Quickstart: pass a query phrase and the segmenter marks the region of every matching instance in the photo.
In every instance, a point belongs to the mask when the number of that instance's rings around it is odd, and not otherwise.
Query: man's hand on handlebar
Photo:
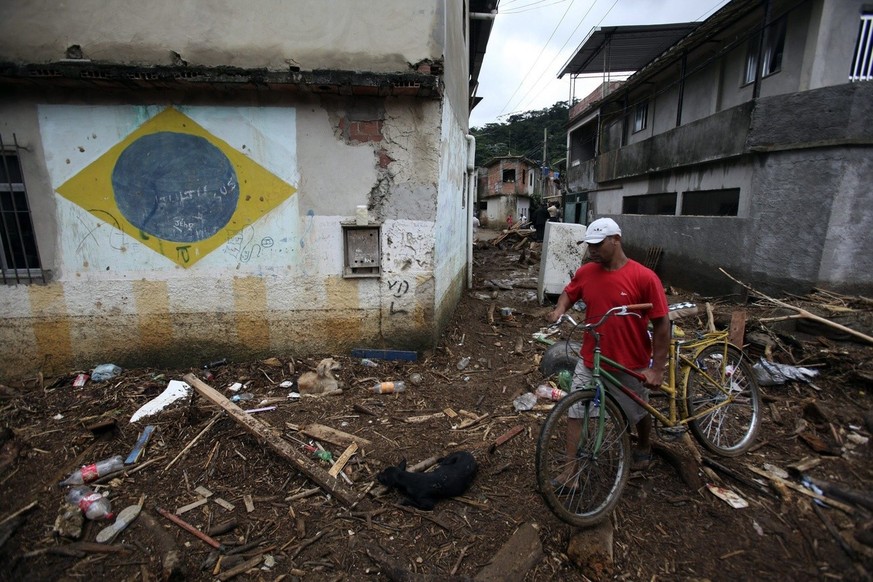
[[[547,322],[554,324],[558,322],[564,313],[565,312],[556,309],[549,312],[546,316]]]

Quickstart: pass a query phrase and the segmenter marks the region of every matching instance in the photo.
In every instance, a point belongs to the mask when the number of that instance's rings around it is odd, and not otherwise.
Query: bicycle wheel
[[[630,441],[626,420],[620,408],[611,397],[604,395],[600,406],[595,405],[595,390],[574,391],[557,403],[546,419],[538,439],[536,453],[536,473],[539,490],[550,510],[566,523],[579,527],[591,526],[607,518],[618,502],[629,475],[630,457]]]
[[[690,369],[687,386],[687,399],[688,411],[691,416],[703,413],[701,417],[690,422],[690,428],[695,437],[706,449],[720,455],[731,457],[740,455],[751,447],[759,430],[761,415],[761,401],[759,388],[752,369],[745,354],[733,345],[718,344],[706,347],[696,357],[697,368]]]

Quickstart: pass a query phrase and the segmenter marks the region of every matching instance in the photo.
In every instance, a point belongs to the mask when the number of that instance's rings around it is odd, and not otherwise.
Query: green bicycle
[[[601,354],[599,326],[612,316],[640,316],[639,311],[650,309],[651,303],[613,307],[595,323],[578,324],[566,313],[554,326],[567,322],[591,335],[595,342],[592,381],[582,389],[574,391],[556,403],[543,424],[536,447],[536,473],[539,490],[548,507],[562,520],[574,526],[585,527],[598,523],[607,517],[617,505],[630,473],[631,446],[628,420],[611,392],[618,389],[645,409],[668,430],[683,430],[687,426],[701,445],[711,452],[724,456],[738,456],[752,447],[759,429],[761,417],[760,391],[748,359],[741,349],[731,344],[726,331],[708,333],[691,340],[673,338],[670,343],[665,383],[652,395],[662,395],[666,400],[666,408],[657,409],[643,400],[614,376],[613,369],[642,379],[641,375]]]

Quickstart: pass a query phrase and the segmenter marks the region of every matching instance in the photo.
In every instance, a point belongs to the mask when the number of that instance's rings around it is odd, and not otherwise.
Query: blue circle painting
[[[213,236],[228,223],[237,207],[239,196],[239,184],[234,167],[222,151],[204,138],[189,134],[170,132],[160,132],[138,138],[121,153],[112,172],[112,184],[117,206],[126,219],[145,234],[173,242],[197,242]]]

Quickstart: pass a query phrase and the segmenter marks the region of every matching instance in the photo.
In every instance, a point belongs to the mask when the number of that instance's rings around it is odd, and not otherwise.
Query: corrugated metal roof
[[[579,47],[573,57],[566,63],[558,77],[562,78],[565,74],[579,75],[588,73],[619,72],[631,72],[639,70],[693,31],[700,23],[696,22],[667,24],[600,27],[593,29]]]

